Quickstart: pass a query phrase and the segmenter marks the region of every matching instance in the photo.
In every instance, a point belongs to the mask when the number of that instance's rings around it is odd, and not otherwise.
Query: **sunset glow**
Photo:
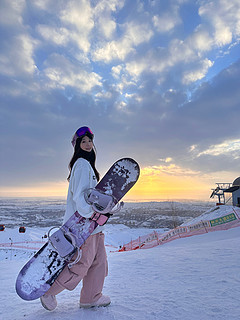
[[[204,181],[200,181],[196,174],[191,176],[186,174],[177,175],[172,173],[168,173],[164,172],[162,167],[148,167],[142,169],[140,177],[138,182],[131,191],[127,195],[126,199],[134,199],[140,201],[153,200],[155,201],[173,199],[195,199],[208,200],[210,191],[212,186],[210,182]],[[178,170],[181,168],[173,168]]]
[[[198,177],[199,173],[191,171],[184,170],[172,164],[165,166],[155,166],[142,168],[139,180],[124,198],[127,201],[157,201],[175,199],[191,199],[208,200],[211,189],[215,185],[209,180],[205,179],[205,180]],[[0,196],[19,197],[67,197],[68,181],[63,181],[61,182],[40,184],[39,186],[34,185],[26,187],[0,189]]]

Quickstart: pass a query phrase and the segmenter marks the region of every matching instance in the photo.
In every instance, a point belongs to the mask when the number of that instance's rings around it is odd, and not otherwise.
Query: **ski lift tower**
[[[217,187],[215,189],[211,189],[213,190],[210,196],[210,198],[214,198],[216,195],[218,198],[218,203],[215,205],[225,205],[226,203],[225,195],[225,191],[231,187],[232,185],[232,183],[216,183]]]

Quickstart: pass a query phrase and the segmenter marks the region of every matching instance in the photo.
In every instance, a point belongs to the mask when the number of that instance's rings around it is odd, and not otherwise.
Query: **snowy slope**
[[[106,239],[109,263],[109,274],[105,282],[104,293],[111,295],[112,303],[109,307],[89,310],[81,310],[78,305],[81,285],[72,292],[65,291],[58,295],[58,308],[51,313],[42,308],[39,300],[27,302],[18,297],[14,288],[17,275],[21,267],[26,261],[27,250],[15,249],[16,258],[11,250],[1,249],[0,272],[1,289],[0,297],[1,305],[5,307],[1,311],[0,318],[6,320],[40,320],[44,319],[59,320],[79,320],[84,319],[90,320],[94,319],[103,320],[128,320],[132,319],[141,320],[183,320],[206,320],[210,319],[223,320],[240,320],[240,272],[239,268],[240,244],[240,227],[224,231],[219,231],[177,240],[151,249],[125,252],[110,252],[112,248],[137,237],[150,230],[129,229],[124,226],[106,226]],[[45,230],[30,229],[24,237],[38,240],[44,234]],[[11,238],[16,237],[15,241],[21,236],[12,230]],[[9,235],[4,231],[0,236],[8,239]]]

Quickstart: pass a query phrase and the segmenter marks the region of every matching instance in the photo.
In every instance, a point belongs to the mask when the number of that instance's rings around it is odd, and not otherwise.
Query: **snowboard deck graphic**
[[[42,296],[51,286],[65,266],[69,264],[71,258],[73,257],[77,250],[76,248],[66,257],[61,257],[61,256],[49,240],[24,266],[19,273],[16,282],[16,292],[23,300],[34,300]],[[140,168],[136,161],[130,158],[124,158],[115,162],[105,175],[96,186],[97,189],[113,196],[118,203],[126,193],[131,189],[138,179],[140,172]],[[80,213],[75,212],[60,229],[65,232],[74,235],[74,239],[76,240],[75,247],[80,248],[85,241],[99,224],[95,221],[82,217]]]

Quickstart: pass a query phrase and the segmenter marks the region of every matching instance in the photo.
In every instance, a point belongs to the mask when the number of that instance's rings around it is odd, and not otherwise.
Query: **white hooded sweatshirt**
[[[84,193],[87,189],[96,187],[97,180],[94,172],[89,162],[83,158],[79,158],[74,164],[71,173],[67,198],[67,202],[66,209],[64,217],[64,223],[78,210],[79,214],[86,218],[90,218],[94,212],[91,207],[86,201],[84,197]],[[93,232],[92,235],[102,231],[105,228],[99,225]]]

